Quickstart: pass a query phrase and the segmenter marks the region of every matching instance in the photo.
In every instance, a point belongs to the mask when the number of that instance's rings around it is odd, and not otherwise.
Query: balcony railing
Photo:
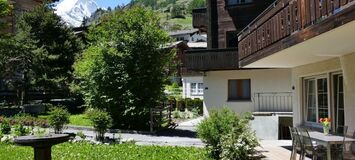
[[[196,28],[202,29],[207,31],[208,22],[207,13],[207,9],[205,8],[202,8],[198,9],[194,9],[192,13],[192,17],[193,27]]]
[[[251,63],[259,59],[277,52],[294,45],[321,34],[342,25],[355,19],[355,1],[351,0],[277,0],[262,13],[243,30],[239,33],[238,42],[240,64],[243,66]]]
[[[237,69],[238,65],[237,49],[233,48],[235,49],[226,49],[204,50],[195,50],[187,51],[184,55],[183,61],[183,65],[186,70],[193,71],[201,71],[216,70],[220,70]]]
[[[254,112],[292,112],[292,93],[290,92],[267,92],[263,93],[255,93],[253,98],[254,106]]]

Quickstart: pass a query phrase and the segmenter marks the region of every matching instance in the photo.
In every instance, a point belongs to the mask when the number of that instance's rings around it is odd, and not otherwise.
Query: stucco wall
[[[345,118],[345,125],[349,126],[348,131],[348,135],[350,132],[350,134],[354,133],[355,129],[355,53],[341,57],[340,59],[344,77],[344,92]]]
[[[251,95],[257,92],[291,92],[291,69],[261,69],[259,70],[244,70],[222,71],[216,71],[206,72],[206,75],[203,80],[205,89],[204,92],[204,105],[208,110],[221,108],[224,106],[228,106],[233,110],[238,113],[251,112],[254,108],[253,103],[250,101],[245,102],[227,101],[228,97],[228,79],[251,79]]]
[[[195,95],[191,94],[191,83],[204,83],[203,78],[203,76],[183,76],[182,78],[183,90],[182,97],[185,98],[192,98],[192,99],[197,98],[204,99],[203,94],[201,95]]]
[[[293,122],[294,126],[298,126],[303,124],[303,120],[304,116],[303,111],[302,105],[303,107],[303,102],[302,94],[303,96],[302,87],[302,78],[312,76],[324,74],[328,74],[332,72],[334,72],[341,71],[341,67],[339,58],[335,58],[333,59],[332,59],[316,63],[306,65],[293,68],[292,71],[292,86],[294,86],[293,95],[293,119],[294,117]]]
[[[354,119],[355,111],[355,52],[338,58],[334,58],[329,60],[297,67],[292,69],[292,85],[295,86],[294,95],[293,114],[294,112],[294,126],[299,126],[297,125],[303,124],[304,118],[303,103],[302,92],[303,94],[302,87],[302,77],[312,76],[316,75],[325,74],[329,77],[330,73],[342,71],[344,79],[344,99],[345,119],[345,123],[348,127],[348,134],[352,134],[355,130],[355,117]],[[329,99],[330,104],[332,103],[332,99]],[[330,89],[330,81],[328,86]]]

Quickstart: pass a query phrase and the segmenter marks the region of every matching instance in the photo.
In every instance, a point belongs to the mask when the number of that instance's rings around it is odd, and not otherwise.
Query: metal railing
[[[290,92],[265,92],[261,93],[255,93],[253,98],[254,108],[254,112],[292,112],[292,93]]]

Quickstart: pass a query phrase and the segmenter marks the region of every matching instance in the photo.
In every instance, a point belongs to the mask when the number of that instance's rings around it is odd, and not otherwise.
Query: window
[[[252,0],[228,0],[228,5],[235,5],[244,4],[251,3],[254,1]]]
[[[198,83],[198,94],[201,94],[199,95],[203,94],[203,89],[204,91],[203,84],[204,83]]]
[[[250,79],[239,79],[235,80],[228,80],[228,100],[251,100],[251,90]]]
[[[191,95],[203,95],[203,92],[204,88],[203,87],[203,83],[191,83]]]
[[[344,122],[344,93],[343,78],[342,74],[333,74],[333,89],[334,95],[333,93],[334,107],[334,114],[335,128],[340,128],[340,130],[341,132],[344,127],[345,123]]]
[[[229,48],[233,48],[237,47],[238,43],[238,32],[234,31],[229,31],[227,32],[226,33],[226,47]]]
[[[305,93],[304,92],[305,98],[305,105],[307,114],[307,121],[312,122],[318,122],[319,118],[324,118],[329,117],[328,100],[328,87],[327,78],[325,77],[318,77],[316,78],[309,78],[304,80],[305,90],[304,89]]]

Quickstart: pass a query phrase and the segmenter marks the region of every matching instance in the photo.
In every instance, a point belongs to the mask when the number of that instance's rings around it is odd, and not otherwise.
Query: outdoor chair
[[[304,153],[300,156],[302,156],[302,160],[306,158],[305,157],[306,155],[310,155],[312,156],[312,160],[317,160],[320,156],[323,160],[323,158],[326,158],[326,149],[325,147],[321,145],[317,145],[316,142],[313,142],[310,137],[307,129],[298,128],[297,130],[300,136],[302,136],[302,147],[304,151],[301,153]]]
[[[344,144],[345,149],[344,147],[343,158],[342,156],[343,160],[355,160],[355,153],[354,155],[355,151],[355,142],[353,142],[349,145],[351,146],[345,145]],[[354,131],[352,138],[355,138],[355,133]],[[348,149],[346,148],[349,147]]]
[[[289,126],[290,133],[292,141],[292,150],[290,158],[290,160],[295,160],[297,157],[297,152],[299,152],[300,153],[299,158],[301,160],[302,160],[302,156],[301,156],[303,151],[301,141],[300,135],[298,133],[296,128]]]
[[[338,135],[341,136],[345,137],[343,139],[343,143],[339,145],[340,144],[336,145],[333,145],[331,149],[332,153],[332,159],[335,160],[342,160],[345,153],[346,152],[345,139],[347,135],[348,126],[343,126],[345,127],[337,127],[336,132],[332,134]]]

